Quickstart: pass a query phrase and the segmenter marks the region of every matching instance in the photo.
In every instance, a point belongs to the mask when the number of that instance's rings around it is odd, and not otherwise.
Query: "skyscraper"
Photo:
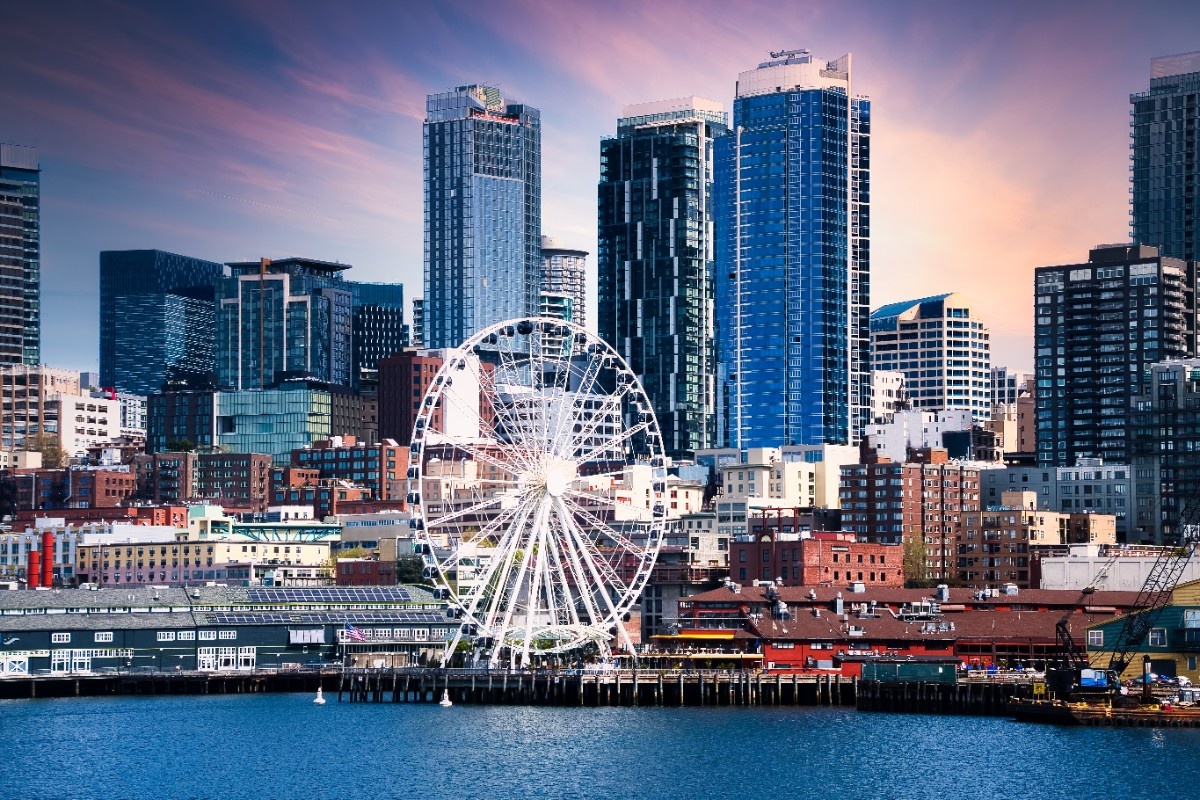
[[[617,124],[617,135],[601,142],[601,173],[598,191],[598,334],[626,359],[646,390],[659,423],[667,453],[676,459],[715,445],[716,424],[712,182],[714,138],[727,132],[727,116],[720,104],[693,97],[627,106]]]
[[[402,284],[351,282],[346,283],[352,294],[353,361],[352,379],[355,386],[376,382],[378,361],[401,351],[408,345],[409,330],[404,321],[404,293]]]
[[[552,296],[550,305],[554,307],[560,306],[559,298],[569,298],[570,302],[571,321],[586,327],[586,261],[587,251],[565,248],[556,240],[548,236],[541,236],[541,251],[543,262],[543,278],[542,293]],[[544,309],[547,304],[544,298],[541,304]]]
[[[884,305],[870,316],[872,370],[903,373],[906,395],[913,409],[922,411],[969,410],[976,421],[988,420],[991,409],[990,368],[990,334],[986,325],[975,315],[967,298],[955,292],[921,299]]]
[[[40,173],[36,148],[0,143],[0,364],[24,363],[30,366],[40,364]]]
[[[870,414],[869,343],[869,196],[870,100],[852,95],[851,56],[827,62],[802,49],[771,54],[771,59],[738,76],[733,131],[716,141],[717,289],[724,438],[733,447],[856,443]]]
[[[268,388],[289,377],[303,377],[341,386],[351,386],[352,358],[352,298],[350,288],[340,275],[350,265],[298,258],[273,261],[229,263],[230,275],[219,282],[217,296],[217,373],[221,387],[236,390]]]
[[[497,87],[470,85],[427,97],[427,116],[424,126],[424,269],[425,301],[424,344],[431,348],[456,347],[482,327],[507,319],[536,315],[542,283],[540,176],[540,112],[529,106],[505,101]]]
[[[1130,95],[1132,139],[1131,201],[1132,241],[1157,247],[1162,255],[1192,261],[1200,259],[1200,239],[1197,228],[1197,208],[1200,204],[1200,51],[1152,59],[1150,90]]]
[[[100,253],[99,337],[100,345],[100,386],[144,396],[162,390],[165,380],[211,375],[214,370],[215,285],[224,272],[221,264],[157,250],[107,251]]]
[[[1101,458],[1110,463],[1128,464],[1128,416],[1132,399],[1144,390],[1143,380],[1154,362],[1194,356],[1196,344],[1196,264],[1160,255],[1155,247],[1120,244],[1092,248],[1087,264],[1039,267],[1035,271],[1035,310],[1037,458],[1039,466],[1070,466],[1079,458]]]

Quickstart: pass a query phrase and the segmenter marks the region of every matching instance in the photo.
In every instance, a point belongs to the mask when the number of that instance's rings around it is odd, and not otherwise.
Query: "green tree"
[[[923,535],[911,534],[904,537],[903,546],[902,568],[907,586],[919,586],[927,580],[927,551]]]
[[[57,436],[44,432],[27,436],[24,443],[24,450],[29,451],[36,451],[42,453],[42,468],[59,468],[65,465],[66,459],[66,454],[59,442]]]
[[[166,441],[166,449],[170,452],[193,452],[196,448],[196,444],[187,439],[179,439],[173,438]]]
[[[397,583],[404,584],[422,584],[430,582],[424,576],[424,561],[418,556],[413,555],[398,557],[396,564],[396,575]]]

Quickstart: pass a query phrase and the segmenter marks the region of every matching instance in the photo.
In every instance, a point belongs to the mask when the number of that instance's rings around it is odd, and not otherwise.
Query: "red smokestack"
[[[31,551],[28,556],[27,577],[27,588],[32,589],[38,588],[40,584],[40,551]]]
[[[51,531],[43,531],[41,539],[41,551],[42,555],[41,560],[42,573],[41,582],[42,586],[49,587],[53,585],[54,565],[54,556],[55,534]]]

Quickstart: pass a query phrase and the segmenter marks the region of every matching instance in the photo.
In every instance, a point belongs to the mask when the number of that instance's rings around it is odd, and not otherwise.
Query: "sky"
[[[42,171],[43,361],[54,366],[92,370],[98,361],[98,255],[101,250],[156,248],[221,262],[299,256],[349,263],[351,279],[404,282],[407,296],[420,296],[422,278],[422,124],[425,96],[471,82],[499,86],[506,97],[541,109],[544,231],[565,245],[595,252],[599,144],[627,104],[694,95],[731,105],[738,73],[752,69],[772,50],[806,48],[826,60],[853,53],[854,91],[872,99],[872,306],[944,292],[963,292],[992,330],[993,362],[1024,370],[1032,366],[1032,271],[1039,265],[1085,262],[1089,247],[1128,239],[1129,93],[1148,89],[1151,57],[1200,50],[1200,2],[799,2],[643,0],[489,0],[485,2],[127,2],[46,2],[6,4],[0,52],[0,141],[38,147]]]

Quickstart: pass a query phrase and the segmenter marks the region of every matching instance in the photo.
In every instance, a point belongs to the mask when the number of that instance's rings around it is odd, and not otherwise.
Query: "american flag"
[[[351,641],[362,642],[366,642],[366,637],[363,631],[348,623],[346,623],[344,638]]]

